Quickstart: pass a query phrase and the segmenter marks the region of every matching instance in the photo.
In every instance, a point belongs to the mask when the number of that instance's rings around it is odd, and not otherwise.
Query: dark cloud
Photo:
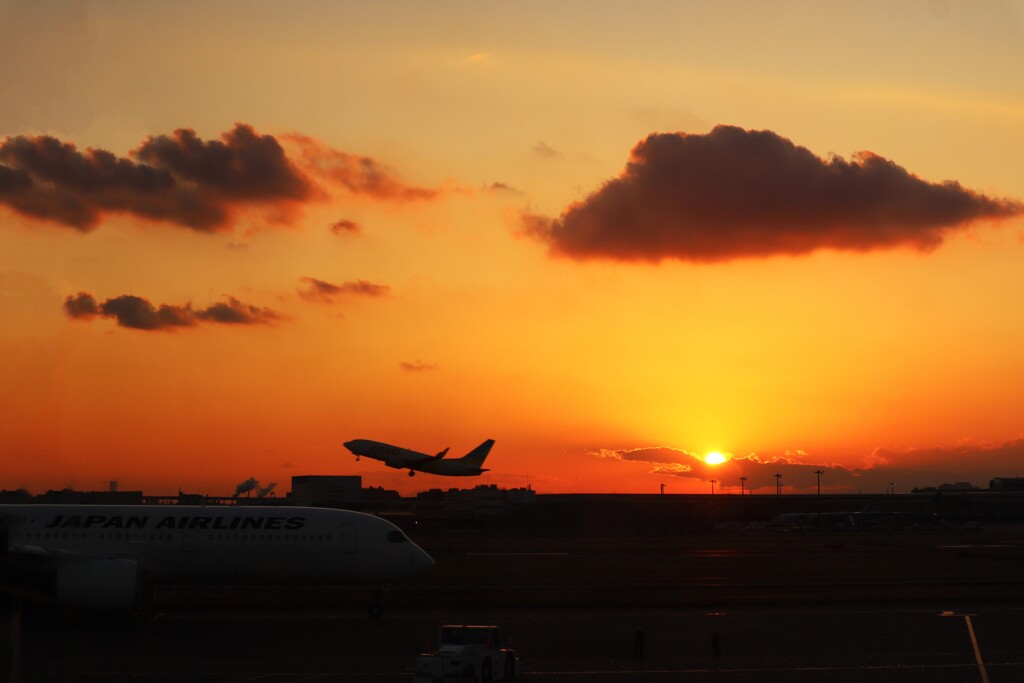
[[[399,363],[399,367],[404,371],[411,372],[421,372],[437,370],[440,367],[435,363],[427,363],[419,360],[412,362],[404,361]]]
[[[168,170],[176,178],[188,181],[223,198],[256,201],[272,199],[304,200],[311,195],[312,187],[307,179],[290,163],[277,139],[269,135],[258,135],[251,126],[237,123],[234,129],[222,135],[221,140],[202,141],[191,129],[177,129],[172,136],[152,136],[133,153],[138,159],[154,167]]]
[[[273,310],[245,304],[232,297],[228,297],[227,301],[214,304],[204,309],[194,309],[190,304],[183,306],[162,304],[158,308],[144,298],[132,295],[124,295],[106,300],[100,305],[90,293],[82,292],[76,295],[67,297],[63,304],[65,312],[71,319],[91,319],[97,316],[114,318],[119,326],[142,330],[171,330],[179,328],[196,326],[201,322],[213,322],[227,324],[252,324],[276,322],[283,319],[282,315]]]
[[[434,199],[441,194],[440,190],[407,185],[398,180],[391,171],[374,159],[336,150],[310,137],[298,134],[291,134],[281,137],[297,149],[302,168],[327,184],[342,188],[353,195],[364,195],[381,200],[398,202]]]
[[[92,229],[109,213],[125,213],[152,220],[165,221],[202,231],[213,231],[228,226],[235,209],[244,206],[274,206],[277,218],[284,214],[283,207],[312,198],[317,190],[310,180],[287,160],[282,147],[273,136],[257,134],[249,125],[237,124],[234,129],[222,135],[220,140],[202,141],[192,130],[180,129],[170,136],[151,136],[133,154],[135,159],[120,157],[101,149],[78,150],[76,146],[49,136],[18,136],[5,138],[0,145],[0,202],[22,215],[66,225],[84,231]]]
[[[893,482],[899,491],[967,480],[984,488],[993,477],[1016,476],[1024,462],[1024,438],[998,444],[977,444],[948,447],[893,449],[880,448],[865,457],[859,467],[846,467],[801,451],[791,451],[780,455],[762,456],[753,453],[741,456],[729,455],[725,463],[713,466],[704,462],[703,456],[675,448],[656,447],[619,450],[600,450],[592,453],[595,457],[652,465],[648,472],[653,475],[689,478],[707,482],[714,477],[724,489],[740,489],[740,477],[747,477],[745,485],[748,490],[775,491],[775,474],[781,474],[780,482],[785,490],[810,492],[816,489],[819,470],[823,489],[833,492],[885,492]]]
[[[362,233],[362,226],[358,223],[354,221],[346,219],[335,221],[330,227],[331,234],[340,235],[357,235]]]
[[[196,311],[194,315],[198,320],[227,324],[244,325],[276,322],[284,319],[283,315],[271,309],[259,307],[244,303],[233,297],[228,297],[227,301],[216,303],[203,310]]]
[[[143,330],[158,330],[192,326],[196,324],[193,312],[187,307],[163,305],[156,309],[147,299],[131,295],[124,295],[105,301],[100,308],[101,315],[115,318],[119,326]]]
[[[76,295],[66,297],[63,304],[66,314],[70,317],[76,319],[90,319],[100,314],[100,309],[98,304],[94,297],[90,294],[85,292],[81,292]]]
[[[390,286],[376,284],[363,280],[349,281],[339,285],[310,277],[301,277],[298,292],[301,297],[308,300],[329,303],[333,302],[337,296],[350,295],[376,297],[390,296]]]
[[[707,263],[737,258],[804,254],[820,249],[864,251],[905,246],[927,251],[941,244],[949,232],[981,219],[1000,219],[1021,213],[1024,207],[1020,202],[987,197],[952,182],[928,183],[889,160],[869,152],[861,152],[848,161],[836,156],[826,161],[770,131],[751,131],[720,125],[706,135],[654,134],[637,144],[623,173],[583,200],[568,207],[556,220],[537,215],[523,215],[523,231],[548,243],[553,253],[579,259],[597,258],[655,262],[668,258]]]

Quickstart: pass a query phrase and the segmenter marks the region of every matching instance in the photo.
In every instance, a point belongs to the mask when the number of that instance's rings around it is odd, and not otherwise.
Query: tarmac
[[[42,606],[19,618],[9,611],[1,624],[0,680],[28,682],[296,683],[310,681],[412,681],[416,655],[433,647],[437,629],[443,623],[496,624],[521,661],[523,681],[930,681],[1024,681],[1024,535],[1018,527],[992,529],[864,534],[712,534],[682,538],[558,539],[438,538],[417,540],[439,562],[432,573],[385,593],[383,618],[372,619],[367,615],[368,589],[185,588],[160,591],[147,610],[127,620],[99,619]],[[643,653],[635,652],[637,628],[643,631]]]

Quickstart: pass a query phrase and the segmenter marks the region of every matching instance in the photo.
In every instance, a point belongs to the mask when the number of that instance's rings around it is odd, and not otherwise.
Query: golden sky
[[[1024,317],[1019,313],[1024,294],[1024,2],[518,2],[514,3],[38,2],[0,0],[0,450],[4,488],[106,488],[229,493],[250,475],[286,490],[294,474],[360,474],[368,485],[414,491],[484,482],[558,492],[705,492],[714,477],[721,491],[774,490],[776,472],[795,490],[812,490],[817,468],[829,490],[871,492],[1014,475],[1024,468]],[[457,480],[399,472],[349,454],[341,443],[358,437],[459,456],[489,437],[497,440],[483,479]],[[729,458],[716,468],[702,462],[714,450]]]

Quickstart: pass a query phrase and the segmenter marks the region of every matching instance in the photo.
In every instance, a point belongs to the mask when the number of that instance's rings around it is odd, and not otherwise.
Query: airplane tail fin
[[[482,466],[485,460],[494,444],[494,439],[488,439],[471,451],[466,455],[459,459],[463,463],[479,468]]]

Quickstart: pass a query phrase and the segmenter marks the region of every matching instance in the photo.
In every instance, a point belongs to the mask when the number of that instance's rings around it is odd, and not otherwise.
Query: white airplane
[[[51,595],[58,604],[88,609],[130,612],[138,608],[146,590],[160,584],[364,584],[376,586],[371,614],[379,617],[379,587],[394,580],[416,576],[434,566],[432,558],[389,521],[355,511],[316,508],[220,506],[34,505],[0,505],[0,583],[26,587]]]
[[[389,467],[398,469],[409,468],[409,476],[414,476],[417,471],[446,476],[477,476],[488,470],[482,466],[494,443],[493,439],[487,440],[461,458],[443,460],[449,449],[445,448],[434,456],[384,443],[365,439],[355,439],[342,444],[358,458],[364,456],[383,461]]]

